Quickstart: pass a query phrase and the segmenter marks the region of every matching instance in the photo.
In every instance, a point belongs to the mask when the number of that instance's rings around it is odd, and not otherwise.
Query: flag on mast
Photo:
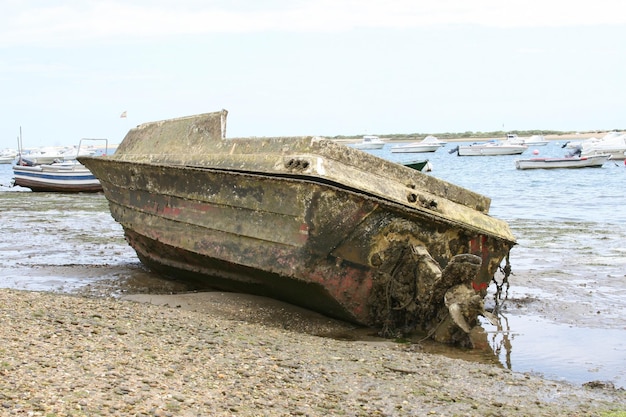
[[[127,111],[123,111],[120,116],[120,118],[126,118],[127,116]]]

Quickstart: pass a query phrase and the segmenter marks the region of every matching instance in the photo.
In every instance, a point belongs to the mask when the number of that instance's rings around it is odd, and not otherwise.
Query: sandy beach
[[[501,367],[474,363],[421,352],[418,345],[374,340],[343,340],[337,336],[350,325],[319,316],[313,317],[305,310],[282,308],[269,299],[266,306],[260,300],[220,293],[200,293],[164,296],[148,295],[123,300],[1,289],[0,294],[0,336],[3,341],[0,369],[0,415],[59,416],[84,416],[107,415],[134,416],[317,416],[325,415],[379,416],[623,416],[626,411],[626,393],[602,384],[591,384],[581,387],[545,380],[531,375],[511,372]]]

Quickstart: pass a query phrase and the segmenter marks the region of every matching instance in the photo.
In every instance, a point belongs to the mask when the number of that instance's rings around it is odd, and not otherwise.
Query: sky
[[[81,138],[107,138],[110,143],[119,143],[129,129],[141,123],[228,109],[227,137],[392,134],[431,134],[447,132],[485,132],[541,129],[567,131],[626,130],[626,15],[622,0],[428,0],[101,0],[0,0],[0,148],[16,148],[21,133],[23,147],[76,145]]]

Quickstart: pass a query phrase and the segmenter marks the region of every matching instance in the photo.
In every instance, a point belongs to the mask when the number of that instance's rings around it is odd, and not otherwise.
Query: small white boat
[[[611,159],[618,160],[623,160],[626,149],[626,133],[610,132],[601,139],[591,138],[581,142],[582,150],[582,156],[587,156],[607,154],[611,155]]]
[[[14,178],[13,185],[28,188],[35,192],[98,192],[103,190],[99,180],[92,174],[90,170],[74,159],[67,161],[60,161],[47,164],[33,164],[31,160],[19,156],[17,163],[13,167]],[[76,152],[79,156],[82,140],[95,140],[108,141],[105,139],[82,139]]]
[[[38,192],[97,192],[102,191],[102,187],[99,181],[88,169],[78,162],[73,161],[69,163],[65,162],[27,166],[16,165],[13,167],[14,175],[14,185],[29,188],[33,191]]]
[[[93,156],[96,154],[96,150],[93,146],[78,148],[75,146],[73,147],[69,147],[64,149],[60,151],[64,161],[76,160],[77,157],[82,156]]]
[[[604,155],[582,156],[572,156],[549,158],[533,158],[516,160],[515,165],[517,169],[543,169],[566,168],[602,167],[605,162],[610,158],[610,155],[606,154]]]
[[[460,145],[456,148],[450,151],[450,153],[457,152],[459,156],[484,156],[507,155],[512,155],[521,154],[528,149],[528,145],[521,145],[504,142],[494,141],[488,141],[490,142],[475,143],[467,145]]]
[[[17,156],[17,151],[15,151],[10,149],[6,149],[0,152],[0,164],[9,164],[14,162]]]
[[[506,137],[505,143],[510,144],[516,145],[537,146],[543,146],[547,145],[550,141],[547,141],[543,135],[533,135],[527,138],[523,138],[518,136],[517,134],[513,134],[509,133]]]
[[[446,142],[441,141],[437,138],[433,136],[428,136],[421,141],[400,145],[392,146],[391,151],[393,153],[415,153],[434,152],[446,145]]]
[[[361,142],[356,143],[352,145],[355,149],[365,150],[382,149],[386,143],[377,136],[367,135],[362,138]]]
[[[40,147],[42,148],[33,149],[26,151],[21,152],[19,156],[22,160],[28,160],[29,163],[33,165],[44,164],[49,164],[60,161],[63,161],[64,159],[63,155],[60,149],[52,147]]]
[[[541,135],[533,135],[528,138],[524,139],[523,138],[522,144],[529,146],[543,146],[548,145],[549,141],[545,139],[545,137]]]

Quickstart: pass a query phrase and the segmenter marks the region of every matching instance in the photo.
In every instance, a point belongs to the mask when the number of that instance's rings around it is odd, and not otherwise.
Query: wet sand
[[[618,410],[626,412],[626,393],[601,384],[579,387],[546,380],[527,374],[514,373],[497,366],[470,362],[420,352],[419,345],[376,340],[358,341],[316,336],[311,334],[341,332],[345,325],[270,300],[220,293],[131,297],[127,299],[101,298],[1,289],[0,294],[0,337],[3,341],[0,386],[0,408],[8,415],[37,415],[234,416],[341,415],[364,416],[378,415],[549,416],[606,416]],[[136,302],[130,298],[153,302]],[[278,323],[289,323],[283,329]]]

